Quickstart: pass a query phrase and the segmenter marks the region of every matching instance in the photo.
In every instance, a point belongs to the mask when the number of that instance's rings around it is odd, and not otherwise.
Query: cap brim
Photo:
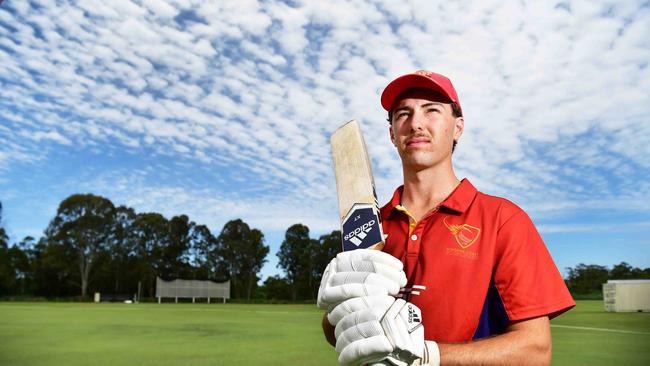
[[[390,111],[397,98],[406,90],[418,88],[429,89],[434,91],[448,98],[450,102],[457,102],[439,85],[433,80],[425,76],[417,74],[409,74],[398,78],[391,82],[384,90],[381,96],[381,105],[386,111]]]

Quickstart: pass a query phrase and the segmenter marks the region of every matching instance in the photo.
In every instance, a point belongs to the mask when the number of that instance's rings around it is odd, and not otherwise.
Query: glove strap
[[[440,352],[439,347],[435,341],[425,341],[424,354],[422,358],[419,358],[409,365],[411,366],[440,366]],[[364,366],[375,366],[400,365],[405,362],[397,360],[393,357],[390,356],[378,363],[367,364]]]
[[[421,365],[440,366],[440,351],[438,346],[435,341],[425,341],[424,356],[421,360]]]

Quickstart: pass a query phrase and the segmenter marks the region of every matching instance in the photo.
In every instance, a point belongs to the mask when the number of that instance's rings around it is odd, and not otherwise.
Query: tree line
[[[133,297],[139,290],[141,298],[155,297],[155,278],[160,277],[166,280],[177,278],[222,281],[231,280],[231,298],[249,300],[253,299],[264,300],[299,301],[315,299],[322,271],[339,250],[341,241],[340,231],[333,231],[316,239],[311,238],[307,226],[298,223],[288,228],[277,254],[282,275],[270,276],[259,286],[259,273],[270,252],[263,233],[239,219],[226,222],[218,235],[213,234],[207,226],[191,221],[187,215],[179,215],[168,219],[159,213],[151,212],[139,213],[127,206],[115,206],[109,199],[91,194],[75,194],[63,200],[40,238],[26,237],[12,245],[2,224],[2,206],[0,202],[0,297],[14,296],[55,298],[74,297],[88,298],[93,292]],[[571,293],[578,297],[589,295],[602,296],[602,284],[611,279],[650,279],[650,268],[640,269],[621,262],[610,269],[606,266],[581,264],[567,268],[566,282]]]
[[[574,267],[567,267],[567,277],[565,281],[571,293],[576,297],[581,298],[586,296],[589,297],[602,298],[602,284],[610,280],[643,279],[650,279],[650,268],[641,269],[630,265],[625,262],[621,262],[610,269],[606,266],[580,263]]]
[[[40,238],[26,237],[10,246],[8,236],[2,224],[2,206],[0,202],[0,298],[13,296],[57,298],[79,297],[87,300],[95,291],[106,295],[131,297],[139,292],[141,298],[155,297],[155,277],[167,280],[176,278],[221,281],[230,280],[232,299],[298,301],[315,299],[322,270],[339,250],[341,241],[340,231],[333,231],[316,239],[310,238],[308,227],[298,223],[288,228],[278,253],[279,267],[284,274],[267,278],[262,285],[258,285],[260,270],[267,261],[269,250],[262,232],[239,219],[228,221],[217,235],[205,225],[196,223],[186,215],[178,215],[168,219],[156,212],[137,213],[134,209],[126,206],[116,206],[107,198],[91,194],[74,194],[63,200]]]

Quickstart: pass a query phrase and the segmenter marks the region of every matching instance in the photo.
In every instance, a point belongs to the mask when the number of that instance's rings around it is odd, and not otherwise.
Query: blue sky
[[[378,101],[383,87],[396,76],[423,68],[449,75],[459,92],[467,128],[454,155],[458,176],[469,178],[482,192],[507,197],[525,209],[536,223],[560,270],[584,262],[611,266],[624,260],[637,267],[650,267],[650,6],[645,1],[477,1],[473,2],[391,1],[217,1],[173,0],[51,2],[7,0],[0,5],[0,201],[4,204],[3,223],[14,242],[29,234],[39,238],[61,200],[74,193],[95,193],[142,212],[157,211],[168,217],[185,213],[195,222],[208,225],[216,234],[229,219],[240,218],[264,232],[271,251],[262,276],[278,273],[276,252],[288,227],[297,222],[308,225],[314,237],[338,228],[335,185],[328,142],[330,133],[348,119],[360,119],[369,147],[380,201],[385,202],[402,179],[399,159],[389,140],[385,115]]]

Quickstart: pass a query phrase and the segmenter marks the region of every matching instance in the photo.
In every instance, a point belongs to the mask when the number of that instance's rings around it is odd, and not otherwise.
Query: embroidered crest
[[[447,216],[443,220],[444,224],[454,237],[456,241],[462,249],[466,249],[470,246],[476,241],[480,234],[480,229],[476,227],[466,224],[459,225],[453,224],[449,224],[447,221]]]

